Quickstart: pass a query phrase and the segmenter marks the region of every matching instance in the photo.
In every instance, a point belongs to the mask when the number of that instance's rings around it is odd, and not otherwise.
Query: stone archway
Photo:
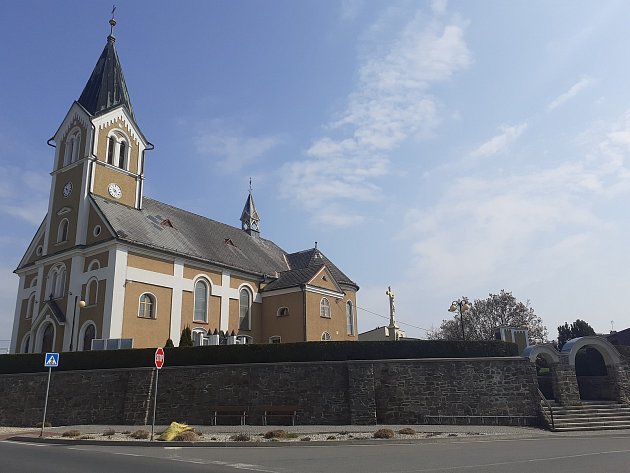
[[[563,346],[562,353],[568,355],[569,365],[574,369],[578,387],[580,400],[589,401],[614,401],[619,399],[620,393],[618,375],[621,359],[616,349],[606,340],[600,337],[590,336],[573,339],[569,341]]]
[[[535,365],[537,381],[539,390],[547,400],[558,400],[559,396],[557,382],[557,368],[559,364],[559,354],[551,344],[546,344],[542,345],[533,345],[526,348],[521,356],[527,357]]]

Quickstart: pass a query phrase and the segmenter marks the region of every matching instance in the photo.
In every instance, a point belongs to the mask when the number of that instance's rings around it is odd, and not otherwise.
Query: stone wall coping
[[[481,357],[459,358],[416,358],[394,359],[356,360],[336,360],[287,362],[265,363],[222,364],[202,365],[164,366],[161,371],[181,368],[187,369],[194,368],[224,368],[229,367],[236,368],[243,368],[267,366],[310,365],[366,364],[387,363],[416,363],[473,362],[489,361],[498,362],[529,362],[529,359],[521,356],[513,356],[509,357]],[[120,368],[109,368],[78,370],[59,371],[56,373],[81,373],[104,372],[141,371],[147,371],[155,369],[153,365],[144,367]],[[0,374],[0,376],[18,376],[31,375],[35,376],[46,375],[47,371],[32,373],[14,373]]]

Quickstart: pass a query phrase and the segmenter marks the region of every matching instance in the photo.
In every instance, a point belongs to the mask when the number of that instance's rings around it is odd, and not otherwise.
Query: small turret
[[[257,212],[252,194],[251,179],[250,180],[250,185],[248,197],[245,205],[240,219],[242,224],[242,229],[250,235],[255,237],[259,237],[260,231],[260,218]]]

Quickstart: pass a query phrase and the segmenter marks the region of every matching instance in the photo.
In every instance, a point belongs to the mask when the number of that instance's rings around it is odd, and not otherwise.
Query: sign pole
[[[157,397],[158,385],[159,375],[160,369],[156,369],[156,379],[155,383],[154,402],[153,415],[151,433],[151,441],[155,440],[154,439],[154,430],[156,414]]]
[[[49,388],[50,384],[52,367],[49,366],[49,371],[47,385],[45,399],[43,418],[40,434],[41,435],[38,436],[43,437],[45,424],[46,420],[47,405],[49,392]]]

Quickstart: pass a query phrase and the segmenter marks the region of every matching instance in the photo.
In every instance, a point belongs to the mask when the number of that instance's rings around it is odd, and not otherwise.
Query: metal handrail
[[[538,392],[541,399],[549,409],[551,424],[551,428],[554,432],[555,431],[555,427],[553,415],[553,409],[551,405],[546,398],[540,389],[538,387]],[[541,409],[544,417],[547,418],[544,409]]]

